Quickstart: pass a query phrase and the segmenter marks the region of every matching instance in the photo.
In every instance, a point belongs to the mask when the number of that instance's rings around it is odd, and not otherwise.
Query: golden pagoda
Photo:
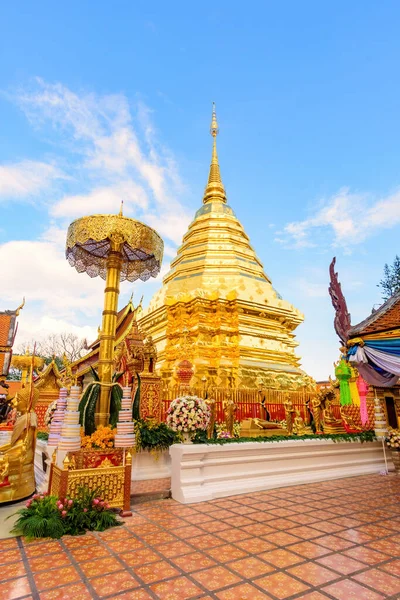
[[[296,389],[309,385],[310,379],[299,367],[299,358],[295,353],[296,343],[294,331],[303,320],[303,315],[275,291],[241,224],[228,204],[224,186],[221,179],[216,142],[218,127],[214,104],[210,132],[213,138],[212,157],[208,181],[203,198],[203,205],[197,212],[184,237],[161,288],[154,296],[139,322],[139,326],[152,337],[158,352],[157,364],[165,384],[175,384],[177,364],[183,359],[189,359],[194,366],[193,387],[206,381],[209,386],[241,388],[269,387],[281,389]]]

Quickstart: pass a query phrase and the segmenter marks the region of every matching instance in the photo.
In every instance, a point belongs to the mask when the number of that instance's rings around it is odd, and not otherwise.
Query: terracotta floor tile
[[[213,519],[212,515],[208,514],[199,514],[189,517],[188,521],[192,524],[196,524],[196,525],[207,522],[208,521],[212,521]]]
[[[391,561],[391,562],[384,565],[380,565],[379,568],[393,575],[400,577],[400,561],[399,559]]]
[[[297,525],[308,525],[313,524],[313,527],[315,527],[315,523],[319,523],[319,519],[309,514],[293,514],[293,510],[291,508],[290,512],[290,516],[288,516],[289,519]]]
[[[357,528],[357,531],[368,534],[376,538],[382,538],[391,535],[394,531],[387,529],[380,524],[382,523],[373,523],[375,524],[363,525]]]
[[[64,552],[60,552],[50,555],[46,555],[42,557],[33,558],[29,559],[29,565],[32,571],[34,572],[67,566],[69,566],[71,563],[69,556]]]
[[[364,546],[357,546],[343,552],[343,554],[350,557],[363,562],[369,565],[374,565],[384,561],[388,559],[388,555],[387,555]]]
[[[218,509],[209,514],[215,519],[225,519],[229,518],[236,517],[235,513],[232,513],[232,512],[220,509]]]
[[[247,531],[245,526],[244,530],[240,529],[236,529],[234,526],[229,529],[225,529],[224,531],[219,531],[216,535],[227,542],[234,542],[242,540],[246,540],[253,535]]]
[[[362,544],[374,540],[373,536],[355,529],[349,529],[341,532],[339,536],[357,544]]]
[[[81,563],[80,566],[86,577],[90,578],[114,572],[122,569],[123,565],[116,558],[112,557],[102,558]]]
[[[214,505],[222,509],[226,509],[237,508],[237,503],[233,500],[217,500]]]
[[[330,568],[344,575],[348,575],[355,572],[366,568],[366,564],[359,561],[354,560],[343,554],[337,553],[317,559],[318,563]]]
[[[207,535],[197,536],[194,538],[189,540],[191,545],[198,549],[203,550],[211,548],[225,544],[224,540],[218,537],[209,534]]]
[[[312,586],[319,586],[339,578],[339,574],[318,564],[311,562],[310,562],[287,569],[287,572],[296,576]]]
[[[242,531],[248,534],[248,536],[254,535],[259,536],[263,536],[271,534],[275,532],[275,529],[266,524],[258,523],[254,523],[241,528]]]
[[[161,545],[157,547],[157,551],[164,555],[165,557],[170,558],[186,554],[193,552],[193,548],[186,543],[182,541],[177,541],[167,544]]]
[[[244,527],[248,525],[254,525],[254,521],[251,518],[243,516],[243,517],[233,514],[233,516],[228,518],[222,519],[224,522],[232,526],[233,527]]]
[[[265,540],[274,544],[278,546],[286,546],[300,541],[300,538],[285,532],[280,531],[264,536],[260,536]]]
[[[145,547],[145,543],[143,541],[133,537],[132,538],[116,541],[112,541],[108,540],[107,545],[112,551],[119,554],[125,552],[133,550],[141,549]],[[92,550],[92,546],[86,549],[88,550]],[[106,548],[103,545],[102,548]]]
[[[12,562],[14,562],[22,560],[22,558],[21,553],[19,549],[15,550],[5,550],[0,553],[0,565]]]
[[[185,573],[190,573],[204,568],[208,568],[216,565],[217,563],[212,559],[204,554],[197,552],[195,552],[188,555],[173,558],[171,561],[173,563]]]
[[[246,557],[247,553],[235,545],[227,544],[229,545],[220,546],[213,548],[204,550],[209,555],[214,559],[221,563],[225,563],[233,560],[237,560]]]
[[[315,529],[311,526],[302,526],[304,525],[296,527],[290,529],[290,534],[294,535],[300,538],[305,540],[309,540],[315,538],[316,538],[322,535],[322,532]]]
[[[256,580],[253,583],[265,590],[281,600],[283,600],[293,595],[308,590],[309,586],[304,584],[297,580],[282,572],[278,572]]]
[[[113,600],[152,600],[152,597],[148,592],[141,588],[140,588],[122,594],[114,595],[112,599]]]
[[[351,542],[342,538],[342,537],[331,535],[327,535],[329,536],[324,536],[317,539],[316,542],[321,545],[330,549],[333,551],[339,551],[347,549],[355,545]]]
[[[0,551],[14,549],[18,548],[17,538],[9,538],[7,539],[0,539]]]
[[[295,527],[296,527],[296,524],[286,519],[280,518],[276,519],[274,518],[268,521],[268,526],[272,527],[274,530],[283,531],[290,530]]]
[[[190,539],[196,536],[204,535],[204,531],[200,528],[195,526],[186,526],[188,527],[179,528],[175,530],[174,531],[174,535],[182,539]]]
[[[40,593],[40,600],[91,600],[92,596],[90,592],[87,588],[83,583],[73,584],[74,585],[63,586],[56,588]]]
[[[64,567],[41,572],[34,574],[34,578],[37,589],[40,591],[55,587],[55,585],[60,585],[65,584],[74,583],[80,580],[80,576],[74,567],[68,566],[69,567]]]
[[[192,577],[205,587],[207,590],[212,591],[225,587],[229,585],[233,585],[242,581],[242,579],[232,573],[222,566],[218,566],[195,573],[192,574]]]
[[[171,566],[168,562],[164,561],[158,561],[160,562],[151,563],[147,565],[141,566],[135,569],[135,572],[145,584],[149,584],[157,582],[162,580],[180,575],[180,572],[175,568]]]
[[[392,520],[386,520],[380,522],[381,526],[390,530],[400,532],[400,521],[399,519],[396,519]]]
[[[276,546],[265,540],[257,537],[253,537],[248,539],[234,542],[234,544],[243,550],[252,554],[259,554],[266,551],[275,549]]]
[[[148,548],[138,550],[121,554],[121,557],[126,564],[131,567],[135,567],[143,565],[149,563],[153,562],[160,561],[160,556]]]
[[[323,532],[328,534],[333,533],[335,533],[339,531],[342,531],[346,528],[342,526],[337,524],[330,521],[322,521],[320,522],[314,523],[312,524],[313,528],[321,532]]]
[[[305,560],[301,557],[286,549],[279,548],[274,550],[260,554],[259,557],[276,567],[281,568],[285,568],[299,563]]]
[[[356,517],[352,516],[349,516],[345,517],[339,517],[332,520],[331,522],[339,525],[343,527],[341,528],[355,528],[361,525],[362,525],[362,521],[358,520]]]
[[[328,596],[322,593],[317,591],[313,591],[313,592],[308,593],[297,598],[296,600],[327,600]]]
[[[185,577],[181,577],[165,582],[158,583],[152,585],[151,589],[157,596],[159,598],[163,600],[186,600],[192,598],[198,598],[202,591],[202,590],[191,581]]]
[[[229,563],[229,568],[233,570],[239,574],[243,578],[252,580],[256,577],[262,576],[275,570],[274,567],[255,557],[250,557]]]
[[[308,541],[304,541],[296,544],[290,545],[288,548],[289,550],[307,558],[312,559],[323,556],[330,553],[331,550],[317,544],[313,542]]]
[[[247,582],[246,584],[244,584],[232,587],[227,590],[221,591],[216,594],[216,597],[220,600],[262,600],[266,599],[270,600],[270,596],[265,594]]]
[[[325,591],[337,600],[385,600],[383,595],[376,593],[353,581],[348,579],[328,585],[321,590],[323,593]]]
[[[390,538],[386,539],[383,539],[371,542],[368,545],[368,547],[383,553],[387,554],[391,557],[395,558],[400,556],[400,545],[398,541],[394,541]]]
[[[167,532],[162,532],[160,533],[150,534],[144,538],[143,538],[146,543],[150,545],[155,546],[174,541],[176,541],[176,537]],[[203,533],[202,530],[201,533]]]
[[[62,541],[69,549],[76,548],[81,548],[86,546],[95,545],[101,545],[97,538],[93,535],[89,533],[81,536],[63,536]]]
[[[251,515],[251,518],[253,518],[253,514],[257,511],[254,507],[250,506],[239,505],[235,508],[230,509],[232,512],[241,516]]]
[[[212,533],[217,533],[221,531],[227,530],[231,530],[232,528],[230,525],[222,521],[217,521],[213,520],[211,521],[199,524],[199,527],[204,531],[206,531]]]
[[[100,597],[110,596],[114,597],[116,594],[139,587],[139,585],[136,579],[126,571],[120,571],[115,573],[109,574],[102,577],[98,577],[90,580],[90,583]]]
[[[29,594],[31,593],[31,589],[27,577],[20,577],[22,578],[15,579],[8,581],[0,583],[0,598],[7,600],[13,600]]]
[[[353,576],[359,583],[367,585],[377,591],[384,594],[391,595],[400,594],[400,579],[385,572],[375,568]]]
[[[58,541],[50,541],[52,542],[47,542],[40,544],[36,544],[31,546],[27,546],[25,549],[27,556],[32,558],[35,557],[41,557],[46,554],[50,554],[52,553],[59,552],[63,549]]]
[[[26,572],[23,562],[19,561],[20,562],[10,563],[4,564],[0,569],[0,581],[8,580],[9,579],[24,576]]]

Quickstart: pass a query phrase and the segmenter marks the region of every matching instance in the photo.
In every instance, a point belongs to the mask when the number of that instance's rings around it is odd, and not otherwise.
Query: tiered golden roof
[[[274,289],[241,224],[228,204],[220,173],[216,143],[218,127],[214,105],[211,130],[213,146],[209,175],[203,198],[203,205],[196,213],[159,292],[154,295],[139,325],[152,335],[158,351],[158,363],[161,367],[161,374],[167,383],[173,382],[176,365],[184,356],[194,363],[196,384],[205,376],[210,385],[226,385],[254,387],[262,384],[275,387],[296,388],[307,382],[299,368],[299,360],[294,351],[297,344],[293,332],[303,319],[303,315],[289,303],[281,298]]]

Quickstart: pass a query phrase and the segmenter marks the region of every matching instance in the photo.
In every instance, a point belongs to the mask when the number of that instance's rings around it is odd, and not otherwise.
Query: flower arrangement
[[[386,441],[387,445],[390,449],[400,451],[400,430],[398,429],[389,428],[387,438],[386,436]]]
[[[111,428],[110,426],[99,426],[97,430],[89,436],[85,436],[82,428],[81,433],[82,440],[81,443],[82,448],[89,449],[106,449],[113,448],[114,444],[115,434],[116,430]]]
[[[165,423],[160,423],[156,421],[146,420],[140,420],[135,422],[135,428],[136,442],[135,451],[147,450],[156,457],[158,456],[161,451],[166,450],[173,444],[180,442],[179,434]]]
[[[186,433],[194,433],[198,430],[206,430],[209,424],[210,418],[210,408],[204,400],[196,396],[179,397],[172,401],[167,413],[166,424],[175,431]]]
[[[26,507],[16,512],[19,516],[14,526],[13,533],[24,536],[28,539],[49,537],[58,539],[66,534],[75,535],[80,535],[88,531],[101,531],[120,524],[114,512],[110,510],[109,504],[100,498],[97,491],[91,491],[86,488],[80,488],[77,498],[67,498],[59,499],[55,496],[51,496],[46,493],[36,494],[26,502]]]

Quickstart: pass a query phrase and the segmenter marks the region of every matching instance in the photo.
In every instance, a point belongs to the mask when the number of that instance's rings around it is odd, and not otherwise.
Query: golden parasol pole
[[[113,369],[113,361],[116,331],[118,308],[118,302],[120,287],[120,276],[122,263],[121,244],[113,239],[111,251],[107,259],[107,265],[106,284],[104,292],[104,307],[102,315],[102,325],[100,337],[98,372],[101,383],[107,385],[101,385],[98,407],[98,413],[96,413],[96,425],[108,425],[109,421],[110,407],[110,397],[111,389],[110,385],[112,381]]]

